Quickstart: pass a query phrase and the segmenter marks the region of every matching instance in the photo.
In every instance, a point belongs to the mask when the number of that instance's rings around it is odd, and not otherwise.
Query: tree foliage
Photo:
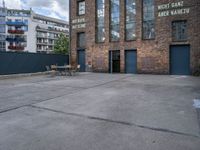
[[[54,53],[59,54],[68,54],[69,50],[69,38],[68,38],[63,34],[61,33],[58,39],[58,40],[55,41],[54,49]]]

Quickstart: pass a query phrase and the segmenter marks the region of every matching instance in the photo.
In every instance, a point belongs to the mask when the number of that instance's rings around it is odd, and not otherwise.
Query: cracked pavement
[[[140,150],[199,150],[200,142],[199,110],[196,110],[193,106],[193,99],[200,99],[200,78],[195,77],[179,76],[155,75],[138,75],[87,73],[83,73],[74,77],[57,77],[39,76],[0,80],[0,150],[131,150],[135,149]]]

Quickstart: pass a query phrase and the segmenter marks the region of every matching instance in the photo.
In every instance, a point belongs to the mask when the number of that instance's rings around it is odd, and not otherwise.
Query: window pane
[[[0,51],[6,51],[6,48],[5,41],[0,41]]]
[[[135,0],[126,0],[126,30],[125,34],[126,34],[125,36],[126,40],[134,40],[136,37],[136,30],[135,32],[136,24],[135,26],[136,22],[136,5]]]
[[[111,40],[114,41],[119,41],[120,35],[119,29],[120,30],[119,24],[114,24],[116,25],[112,25],[111,30]]]
[[[154,21],[150,20],[152,21],[144,21],[143,24],[143,38],[146,39],[151,39],[155,38],[155,32],[154,25]]]
[[[78,14],[80,15],[84,15],[85,13],[85,1],[81,1],[79,2],[78,3]]]
[[[97,0],[96,3],[97,1],[96,5],[97,11],[96,9],[97,13],[96,11],[97,17],[96,32],[96,41],[99,42],[104,42],[105,40],[105,27],[104,25],[105,21],[104,23],[105,17],[105,0]]]
[[[0,41],[5,41],[6,37],[5,35],[1,34],[0,35]]]
[[[110,5],[110,11],[111,15],[110,13],[111,18],[110,23],[110,37],[111,41],[119,41],[120,37],[120,0],[111,0],[110,3],[111,7]]]
[[[187,22],[185,21],[176,21],[172,22],[172,37],[173,41],[176,41],[187,40]]]
[[[143,39],[154,39],[155,37],[155,21],[154,6],[154,0],[143,0]]]
[[[5,25],[0,25],[0,33],[5,33]]]

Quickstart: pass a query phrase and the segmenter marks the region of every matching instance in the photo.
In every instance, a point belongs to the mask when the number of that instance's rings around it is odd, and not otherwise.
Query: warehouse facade
[[[71,27],[71,64],[81,64],[81,71],[86,71],[91,67],[93,71],[100,72],[142,73],[165,74],[171,74],[188,75],[194,73],[200,66],[200,32],[199,28],[200,24],[200,4],[199,0],[126,0],[73,0],[71,3],[71,13],[70,17]]]

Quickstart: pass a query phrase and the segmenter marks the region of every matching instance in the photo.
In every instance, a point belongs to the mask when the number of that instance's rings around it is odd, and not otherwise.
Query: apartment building
[[[92,66],[93,71],[101,72],[122,73],[143,73],[166,74],[178,74],[189,75],[195,72],[200,67],[200,32],[199,28],[200,24],[200,0],[116,0],[73,0],[71,3],[71,14],[70,18],[72,31],[71,34],[71,59],[73,64],[81,64],[81,71],[87,71],[87,66]]]
[[[48,17],[42,15],[36,14],[34,13],[32,16],[33,23],[35,24],[36,28],[36,48],[37,52],[46,52],[51,53],[53,50],[55,42],[59,37],[60,34],[63,34],[68,37],[69,35],[69,27],[67,22],[62,20],[57,19]]]
[[[67,22],[65,21],[49,17],[37,14],[32,10],[25,10],[7,9],[4,4],[4,7],[1,7],[0,10],[0,50],[5,51],[18,51],[38,53],[53,53],[55,41],[58,39],[60,34],[64,34],[67,38],[69,35],[69,27]]]
[[[5,24],[6,18],[6,14],[5,3],[3,3],[3,7],[0,7],[0,51],[6,51],[6,41],[5,43],[6,35]]]
[[[34,42],[34,27],[32,23],[31,15],[31,11],[29,10],[23,10],[7,9],[6,24],[6,51],[19,51],[34,52],[36,51]]]

